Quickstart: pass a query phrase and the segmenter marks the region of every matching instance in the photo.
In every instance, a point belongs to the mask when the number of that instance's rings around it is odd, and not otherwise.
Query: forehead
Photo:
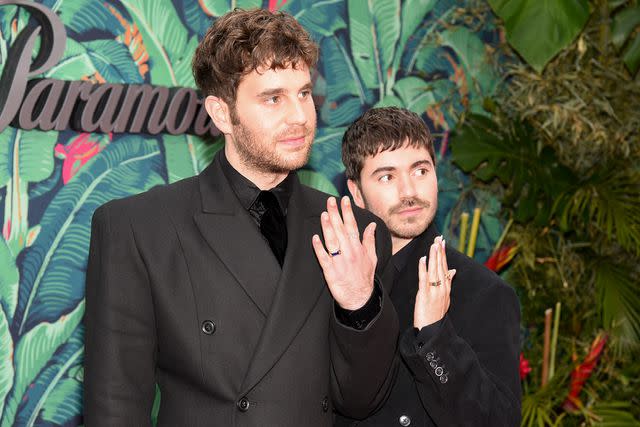
[[[273,69],[262,66],[243,76],[238,86],[238,92],[242,91],[249,92],[261,91],[267,89],[298,89],[303,86],[309,84],[311,80],[309,68],[303,63],[299,63],[295,69],[290,64],[287,68],[281,69],[279,68]]]
[[[376,155],[366,157],[363,164],[363,172],[368,171],[372,171],[379,168],[396,168],[398,169],[411,167],[415,162],[426,161],[432,163],[431,155],[425,147],[414,147],[407,145],[401,147],[394,150],[379,151]]]

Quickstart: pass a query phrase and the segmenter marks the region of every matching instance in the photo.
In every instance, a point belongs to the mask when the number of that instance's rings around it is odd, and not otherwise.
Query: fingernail
[[[333,206],[337,205],[336,204],[336,199],[334,197],[330,197],[329,200],[329,204]]]
[[[350,200],[348,196],[344,196],[342,200],[343,200],[343,204],[344,202],[347,206],[348,205],[350,204]]]
[[[424,256],[420,258],[419,262],[423,264],[426,264],[426,256]]]
[[[444,250],[445,247],[445,243],[446,245],[444,238],[442,241],[442,247]]]

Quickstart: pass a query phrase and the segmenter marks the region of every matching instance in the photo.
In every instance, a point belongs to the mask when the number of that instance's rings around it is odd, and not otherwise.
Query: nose
[[[308,103],[308,101],[302,100],[295,98],[290,104],[289,108],[287,112],[287,122],[292,125],[305,125],[307,121],[307,115],[305,102]]]
[[[398,181],[398,191],[401,198],[407,199],[415,197],[417,193],[416,192],[415,184],[409,175],[410,174],[402,174]]]

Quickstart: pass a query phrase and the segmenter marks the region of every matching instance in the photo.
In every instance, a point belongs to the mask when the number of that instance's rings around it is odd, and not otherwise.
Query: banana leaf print
[[[79,303],[84,298],[84,278],[90,234],[90,219],[95,209],[110,200],[132,195],[166,182],[163,171],[162,155],[155,140],[143,140],[133,136],[127,136],[112,143],[59,192],[48,206],[41,220],[42,231],[36,243],[25,252],[22,262],[19,300],[12,328],[18,336],[42,322],[51,321],[65,313],[69,306]]]
[[[53,171],[53,148],[59,132],[29,132],[9,127],[0,134],[0,188],[4,187],[6,190],[4,204],[4,217],[2,235],[7,243],[10,251],[14,257],[24,248],[31,245],[39,233],[39,226],[29,226],[29,204],[28,189],[29,183],[41,181],[50,176]]]
[[[47,422],[54,425],[67,425],[74,420],[78,423],[82,409],[82,401],[81,397],[83,373],[82,363],[83,359],[83,340],[84,330],[81,323],[65,343],[60,347],[24,394],[15,419],[15,424],[29,427]]]
[[[51,322],[42,322],[21,336],[17,343],[14,343],[15,349],[13,360],[14,379],[12,388],[6,399],[0,426],[9,427],[13,425],[18,407],[23,399],[23,395],[38,374],[46,365],[56,351],[71,335],[80,322],[84,312],[84,302],[81,302],[70,312]]]

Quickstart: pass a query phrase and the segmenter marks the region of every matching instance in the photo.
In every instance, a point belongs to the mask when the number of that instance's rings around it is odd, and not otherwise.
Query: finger
[[[354,238],[359,240],[359,232],[357,224],[355,217],[353,213],[351,202],[348,196],[344,196],[341,201],[342,211],[342,217],[344,224],[345,230],[348,236],[353,239]]]
[[[445,284],[446,279],[445,272],[442,267],[443,262],[442,261],[443,256],[442,251],[442,239],[441,235],[436,243],[436,257],[437,255],[436,264],[436,276],[438,281],[440,281],[441,286]]]
[[[427,272],[428,276],[428,282],[437,282],[436,268],[437,254],[436,256],[437,248],[436,243],[431,245],[429,253],[428,268]]]
[[[363,235],[363,239],[362,243],[366,251],[368,258],[377,263],[377,256],[375,242],[375,232],[377,225],[374,221],[365,228]]]
[[[337,238],[332,224],[330,221],[329,215],[326,211],[321,214],[321,226],[325,244],[326,248],[329,253],[334,253],[341,249],[340,247],[340,243]]]
[[[448,286],[448,294],[450,294],[453,280],[457,271],[456,269],[447,270],[449,271],[449,278],[447,286]]]
[[[443,238],[442,243],[442,248],[441,252],[442,256],[441,258],[442,262],[442,270],[443,272],[447,272],[449,271],[446,254],[446,242]]]
[[[331,262],[331,258],[325,249],[319,236],[317,234],[312,236],[312,245],[317,258],[323,271],[327,271],[330,266]]]
[[[338,210],[336,199],[333,197],[329,197],[327,203],[327,209],[329,220],[333,228],[335,238],[342,251],[343,251],[349,248],[350,244],[346,235],[345,227],[340,214]]]
[[[427,274],[426,257],[424,256],[419,259],[418,270],[418,284],[419,292],[426,292],[429,286]]]

